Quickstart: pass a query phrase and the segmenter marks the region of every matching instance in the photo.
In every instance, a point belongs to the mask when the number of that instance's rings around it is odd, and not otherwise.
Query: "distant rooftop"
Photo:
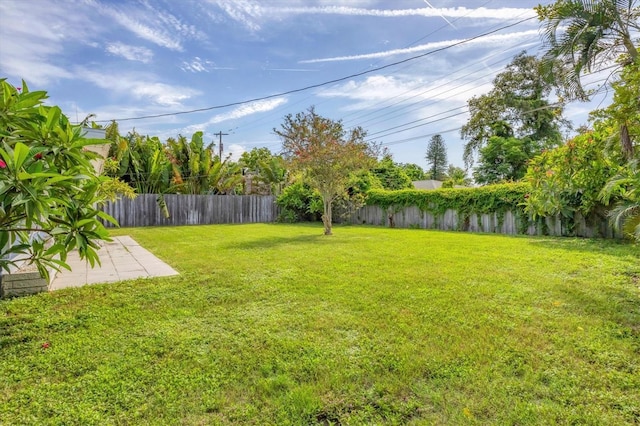
[[[434,180],[422,180],[418,181],[414,181],[412,182],[415,188],[421,190],[433,190],[441,188],[443,183],[442,181]]]

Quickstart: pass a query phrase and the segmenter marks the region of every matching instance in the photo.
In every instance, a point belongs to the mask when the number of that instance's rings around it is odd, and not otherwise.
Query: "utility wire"
[[[443,130],[421,135],[398,140],[387,142],[382,142],[381,145],[386,146],[396,145],[404,143],[422,139],[438,134],[451,133],[449,132],[461,130],[463,126],[459,126],[459,127]],[[555,107],[564,105],[560,102],[555,103],[551,104],[528,111],[527,113],[530,113],[544,109]],[[594,91],[593,96],[595,96],[607,91],[611,85],[605,84]],[[405,130],[399,130],[401,131],[392,132],[388,134],[382,137],[390,136],[394,134],[402,133]],[[599,81],[590,83],[591,84],[595,84],[601,81],[607,81],[604,79]],[[374,140],[371,139],[366,142],[371,142]],[[431,122],[427,123],[424,123],[424,125],[432,123]],[[419,127],[418,125],[413,127]]]
[[[304,87],[261,97],[220,105],[190,110],[134,117],[130,117],[105,120],[96,120],[96,122],[108,122],[115,121],[120,122],[181,115],[207,111],[241,105],[273,98],[300,92],[347,80],[356,77],[375,72],[398,65],[428,56],[441,51],[447,50],[453,47],[471,42],[471,41],[482,38],[505,29],[513,27],[530,20],[535,19],[535,17],[529,17],[516,22],[452,44],[444,47],[440,48],[385,65],[360,72],[343,77]]]
[[[271,111],[266,115],[249,122],[242,125],[243,130],[254,127],[256,123],[261,123],[267,120],[277,112],[286,107],[287,108],[303,103],[312,97],[308,96],[304,98],[277,108]],[[403,48],[408,48],[413,46],[432,35],[447,27],[447,24],[444,24],[429,33],[414,41],[404,46]],[[468,13],[462,16],[455,18],[452,22],[456,22],[468,16],[471,12],[470,10]],[[487,0],[478,7],[483,7],[494,0]],[[313,104],[316,106],[324,104],[328,100],[316,102]],[[353,111],[353,113],[349,113],[343,116],[344,118],[358,113]],[[380,59],[371,66],[374,66],[383,61]],[[402,95],[398,95],[393,98],[395,98]],[[382,75],[388,75],[387,73]]]

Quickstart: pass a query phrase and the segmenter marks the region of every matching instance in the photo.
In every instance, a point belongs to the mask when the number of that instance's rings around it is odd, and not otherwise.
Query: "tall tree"
[[[325,235],[332,235],[332,203],[346,191],[351,174],[357,171],[370,168],[375,162],[374,148],[364,140],[366,133],[362,128],[358,127],[348,131],[344,129],[341,121],[335,121],[318,115],[312,106],[307,112],[301,112],[294,116],[290,114],[286,116],[280,130],[274,128],[274,133],[283,140],[283,156],[287,159],[292,170],[303,172],[304,180],[320,193],[323,200],[323,213],[322,217]]]
[[[544,36],[547,48],[544,58],[546,72],[557,82],[568,83],[558,85],[565,88],[564,95],[570,98],[585,100],[589,97],[582,87],[580,78],[583,74],[594,71],[617,61],[625,67],[632,66],[638,59],[638,38],[633,38],[640,30],[640,8],[637,0],[556,0],[556,2],[545,6],[540,5],[536,9],[539,19],[543,22]],[[633,158],[633,146],[628,134],[627,124],[623,120],[618,123],[620,127],[620,139],[622,151],[627,159]]]
[[[461,129],[461,137],[467,141],[464,148],[464,160],[467,166],[473,164],[474,156],[487,142],[493,134],[493,126],[498,122],[505,122],[513,129],[514,137],[521,138],[528,137],[539,149],[556,147],[562,140],[561,129],[569,123],[562,117],[562,105],[552,104],[547,100],[554,86],[545,77],[542,68],[542,62],[535,57],[522,52],[516,56],[503,72],[498,74],[493,82],[493,88],[489,93],[471,98],[468,102],[470,117],[468,121]]]
[[[512,129],[505,123],[499,123],[494,124],[494,134],[489,139],[486,145],[480,149],[480,154],[478,164],[474,171],[474,179],[477,184],[489,184],[510,181],[516,181],[523,178],[527,170],[527,163],[537,152],[534,148],[529,137],[519,138],[514,137]]]
[[[428,144],[425,158],[429,166],[427,170],[428,179],[442,180],[446,177],[447,161],[447,152],[444,140],[441,135],[437,134],[430,139]]]

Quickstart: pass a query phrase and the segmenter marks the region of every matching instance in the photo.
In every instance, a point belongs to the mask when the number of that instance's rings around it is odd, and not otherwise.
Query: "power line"
[[[343,77],[297,89],[291,90],[257,98],[220,105],[190,110],[134,117],[130,117],[105,120],[96,120],[96,122],[108,122],[115,121],[119,122],[182,115],[219,109],[260,101],[304,91],[343,81],[382,70],[428,56],[441,51],[447,50],[453,47],[471,42],[472,41],[520,24],[533,19],[536,17],[529,17],[516,22],[452,44],[444,47],[398,61]]]
[[[282,110],[285,106],[281,106],[271,111],[267,115],[242,125],[242,129],[254,127],[256,123],[261,123],[268,119],[268,117],[273,116],[276,111]],[[414,46],[421,41],[447,27],[446,23],[418,39],[404,46],[403,48],[408,48]],[[292,106],[300,104],[311,98],[311,95],[294,102],[286,104],[286,107],[289,108]],[[471,12],[471,10],[464,15],[458,17],[453,20],[454,23],[468,16]],[[494,0],[487,0],[478,7],[483,7]],[[320,102],[314,102],[315,107],[324,103],[327,101],[322,101]],[[370,66],[374,66],[383,61],[380,59]],[[350,114],[346,114],[343,118],[345,118],[351,115],[358,114],[355,112]],[[362,70],[368,69],[366,67]],[[522,16],[521,13],[518,17]]]
[[[436,134],[440,134],[449,133],[453,131],[457,131],[462,129],[462,126],[451,128],[452,129],[443,130],[421,135],[398,140],[393,141],[389,142],[384,142],[380,144],[383,146],[387,146],[396,145],[404,143],[422,139],[432,136]],[[545,109],[561,106],[562,104],[560,101],[555,103],[551,104],[528,111],[526,113],[530,113]],[[600,94],[607,91],[610,86],[609,84],[605,84],[594,91],[593,96]],[[390,136],[394,134],[402,133],[405,130],[399,130],[401,131],[392,132],[388,134],[382,137]],[[590,83],[595,84],[601,81],[606,81],[606,79],[605,79]],[[424,123],[424,125],[432,123],[433,122]],[[368,140],[369,143],[373,140]],[[440,120],[434,120],[435,122]],[[420,127],[419,125],[414,127]]]

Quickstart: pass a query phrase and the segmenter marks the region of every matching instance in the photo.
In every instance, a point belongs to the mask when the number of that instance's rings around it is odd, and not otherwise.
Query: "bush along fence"
[[[530,188],[527,184],[505,184],[473,188],[442,189],[433,191],[415,190],[405,190],[395,191],[373,190],[368,193],[366,205],[355,212],[347,221],[352,224],[365,224],[404,228],[416,228],[511,234],[620,238],[621,234],[615,231],[609,222],[604,210],[593,213],[586,217],[577,212],[571,217],[558,216],[533,219],[525,210],[525,200]]]
[[[133,199],[121,199],[114,202],[109,202],[103,206],[103,211],[114,217],[122,227],[129,227],[193,225],[232,223],[264,223],[275,222],[279,213],[279,209],[275,202],[275,196],[245,195],[195,195],[173,194],[164,195],[164,200],[168,217],[165,212],[158,204],[158,195],[152,194],[141,194]],[[107,222],[104,226],[114,226]]]

